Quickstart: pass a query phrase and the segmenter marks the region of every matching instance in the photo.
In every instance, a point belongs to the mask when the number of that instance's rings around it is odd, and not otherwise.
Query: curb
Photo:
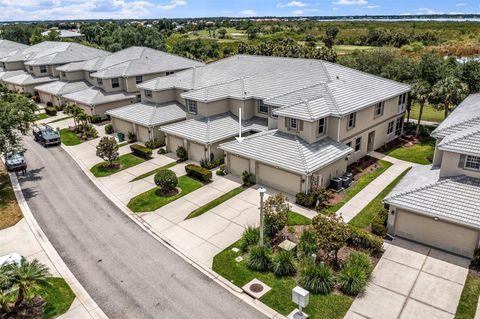
[[[127,216],[140,227],[154,238],[181,258],[215,282],[237,297],[242,301],[245,302],[269,318],[274,319],[286,319],[286,317],[272,309],[258,300],[251,297],[243,292],[244,291],[220,275],[193,258],[190,257],[187,252],[177,246],[171,241],[151,228],[150,224],[143,220],[139,215],[132,212],[95,178],[88,168],[87,169],[65,145],[61,144],[62,149],[74,160],[84,173],[97,188]]]
[[[108,319],[108,317],[95,302],[69,269],[38,224],[33,215],[25,199],[17,177],[15,173],[9,172],[9,174],[17,201],[22,212],[24,218],[33,234],[52,263],[62,278],[65,280],[72,290],[77,298],[89,314],[92,319]]]

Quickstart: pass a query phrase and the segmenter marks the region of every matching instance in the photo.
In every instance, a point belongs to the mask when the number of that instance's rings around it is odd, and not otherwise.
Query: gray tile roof
[[[182,120],[186,118],[186,114],[182,106],[176,102],[157,104],[143,102],[110,110],[106,112],[109,115],[114,118],[118,118],[124,120],[148,127],[152,127],[169,123]]]
[[[132,99],[136,97],[135,95],[123,91],[108,93],[98,88],[94,87],[90,87],[84,90],[66,94],[62,97],[82,104],[91,105],[96,105],[125,100]]]
[[[0,74],[0,80],[2,80],[2,81],[8,78],[23,74],[26,72],[23,70],[16,70],[14,71],[1,71]]]
[[[93,72],[90,76],[101,78],[126,77],[170,71],[175,71],[187,69],[196,66],[201,66],[205,64],[192,60],[160,51],[144,47],[135,47],[135,46],[95,59],[78,63],[74,63],[57,68],[61,71],[74,71],[83,70]]]
[[[36,90],[48,93],[50,94],[63,96],[63,95],[88,89],[91,85],[84,81],[67,82],[63,81],[55,81],[49,83],[40,85],[35,87]]]
[[[13,84],[18,85],[28,85],[45,83],[55,81],[59,79],[52,77],[48,76],[42,77],[36,77],[29,73],[22,70],[22,73],[9,77],[2,78],[2,81]]]
[[[439,143],[438,147],[440,150],[444,150],[463,154],[467,154],[471,155],[480,156],[480,124],[476,125],[457,132],[451,134],[447,136]]]
[[[204,144],[209,144],[225,140],[239,135],[239,119],[230,112],[213,116],[196,119],[190,119],[186,121],[164,126],[160,128],[165,133],[181,137]],[[267,120],[262,118],[255,117],[250,120],[242,121],[242,132],[244,133],[252,131],[259,132],[268,130]]]
[[[28,48],[28,45],[26,45],[19,43],[7,40],[4,40],[0,39],[0,59],[4,58],[8,56],[16,53],[21,50]]]
[[[221,144],[220,148],[227,152],[254,159],[264,163],[279,167],[289,171],[307,175],[316,171],[332,163],[345,157],[351,153],[352,149],[344,144],[335,141],[329,138],[325,138],[317,142],[310,144],[297,136],[281,132],[277,130],[271,130],[266,132],[256,134],[246,137],[242,143],[235,141]]]
[[[449,114],[449,116],[431,133],[435,137],[441,138],[446,136],[472,127],[480,124],[480,94],[471,94]]]
[[[176,88],[189,91],[181,95],[185,98],[202,101],[213,101],[226,98],[245,99],[261,99],[265,101],[284,108],[292,107],[294,111],[285,110],[285,114],[293,111],[301,118],[314,120],[326,114],[337,116],[342,116],[373,104],[396,96],[409,91],[410,87],[407,85],[320,60],[299,59],[259,56],[237,55],[210,64],[181,72],[163,78],[159,78],[143,83],[138,87],[149,90],[163,90],[171,88]],[[301,103],[307,100],[313,103]],[[284,110],[277,110],[279,115]]]
[[[388,204],[408,210],[473,227],[480,228],[480,216],[479,212],[480,202],[480,179],[463,175],[438,179],[440,169],[432,169],[431,166],[417,166],[412,169],[384,200]]]

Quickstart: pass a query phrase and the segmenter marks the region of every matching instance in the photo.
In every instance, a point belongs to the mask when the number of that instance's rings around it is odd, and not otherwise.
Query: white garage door
[[[193,160],[198,162],[205,159],[205,147],[204,145],[191,142],[190,141],[188,149],[189,159]]]
[[[168,136],[167,141],[167,151],[175,154],[177,149],[179,146],[183,146],[183,140],[180,138],[173,136]]]
[[[128,133],[133,131],[132,123],[122,120],[114,118],[113,120],[112,118],[112,123],[115,132],[120,132],[124,133],[126,138],[128,137]]]
[[[52,98],[53,97],[49,94],[41,92],[39,92],[39,96],[42,103],[47,104],[49,102],[53,103]]]
[[[150,136],[149,131],[147,127],[137,125],[137,137],[138,141],[142,142],[146,142],[150,140]]]
[[[249,160],[245,158],[235,156],[230,154],[228,159],[230,172],[234,175],[241,176],[244,171],[250,171],[249,166]]]
[[[395,229],[396,235],[402,237],[435,247],[461,255],[471,257],[478,242],[478,232],[469,228],[441,221],[437,221],[432,218],[400,210],[397,210],[395,220]]]
[[[300,176],[286,171],[262,164],[259,164],[258,171],[258,177],[257,182],[263,185],[267,186],[272,187],[280,191],[290,194],[295,194],[301,191],[301,178]]]

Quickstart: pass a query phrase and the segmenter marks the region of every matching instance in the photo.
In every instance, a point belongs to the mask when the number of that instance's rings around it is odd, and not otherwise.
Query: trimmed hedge
[[[350,235],[347,240],[347,244],[352,247],[367,250],[373,253],[381,252],[383,245],[383,238],[379,236],[374,235],[363,229],[357,228],[350,225],[349,230]]]
[[[314,194],[310,193],[306,194],[302,192],[300,192],[295,195],[296,203],[297,204],[305,207],[312,208],[316,205],[317,200],[317,196]]]
[[[132,144],[131,146],[130,144],[130,148],[132,152],[132,153],[140,157],[147,159],[151,157],[152,155],[152,151],[151,149],[138,144]]]
[[[204,182],[208,182],[211,181],[212,177],[212,172],[209,170],[197,165],[193,164],[189,164],[185,166],[185,168],[187,175],[194,178]]]
[[[57,109],[54,107],[46,107],[45,109],[45,113],[51,116],[55,116],[57,113]]]
[[[106,134],[110,134],[114,133],[114,129],[112,124],[109,124],[105,125],[105,132]]]
[[[145,141],[145,146],[151,149],[156,149],[165,146],[165,142],[164,140],[156,139],[152,139],[154,140],[150,140],[146,142]]]

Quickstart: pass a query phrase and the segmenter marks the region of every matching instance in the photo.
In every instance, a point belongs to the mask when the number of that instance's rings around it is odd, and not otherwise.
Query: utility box
[[[296,286],[292,291],[292,301],[300,307],[303,308],[307,307],[309,303],[309,291],[308,291],[303,288],[299,286]]]

